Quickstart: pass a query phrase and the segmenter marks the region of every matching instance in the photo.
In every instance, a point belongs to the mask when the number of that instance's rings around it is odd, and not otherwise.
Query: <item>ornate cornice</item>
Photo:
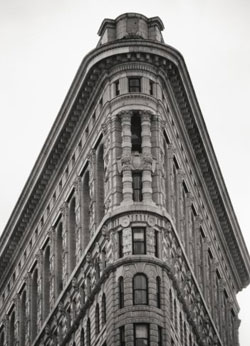
[[[170,84],[179,107],[185,127],[191,143],[204,180],[220,224],[228,248],[229,258],[231,255],[240,279],[238,290],[249,284],[250,272],[250,263],[249,256],[220,171],[192,85],[183,59],[179,52],[167,45],[148,40],[128,39],[114,41],[90,52],[84,59],[80,67],[35,165],[10,218],[0,240],[0,277],[4,273],[13,254],[31,219],[46,191],[48,184],[54,175],[68,144],[79,126],[88,115],[84,112],[92,101],[91,94],[97,89],[102,77],[112,68],[125,62],[127,63],[138,62],[150,64],[163,71]]]

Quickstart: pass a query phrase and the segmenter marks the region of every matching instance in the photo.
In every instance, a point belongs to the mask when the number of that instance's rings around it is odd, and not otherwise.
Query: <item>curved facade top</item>
[[[183,58],[174,48],[164,44],[161,32],[165,27],[159,17],[148,18],[140,14],[126,13],[114,19],[105,19],[98,32],[100,39],[97,47],[84,58],[56,120],[0,240],[0,345],[14,345],[17,340],[20,345],[142,345],[212,345],[238,345],[238,306],[235,294],[249,283],[250,271],[249,256],[222,177]]]

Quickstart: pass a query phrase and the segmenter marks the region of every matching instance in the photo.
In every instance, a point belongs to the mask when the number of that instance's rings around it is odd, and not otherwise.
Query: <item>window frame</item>
[[[128,77],[128,91],[131,92],[141,92],[141,77],[137,76],[130,76],[132,77]],[[138,85],[137,83],[133,84],[133,82],[138,82]]]
[[[147,341],[147,345],[146,343],[145,346],[149,346],[150,344],[150,331],[149,324],[147,323],[134,323],[133,328],[134,326],[134,346],[140,346],[140,340],[145,340]],[[137,332],[136,328],[141,326],[145,327],[147,336],[145,337],[147,338],[137,338]],[[136,342],[139,341],[139,343]]]
[[[148,277],[143,273],[138,273],[133,276],[133,283],[132,281],[133,289],[133,305],[149,305],[148,291]],[[145,287],[143,288],[137,288],[135,287],[136,283],[135,281],[139,276],[143,277],[145,280]],[[139,296],[141,300],[143,296],[142,295],[140,295],[144,293],[145,297],[145,301],[144,302],[140,301],[138,301],[137,293],[138,293],[140,292]]]
[[[147,253],[146,238],[146,228],[144,227],[133,227],[132,230],[132,254],[135,255],[145,255]],[[143,239],[142,241],[138,240],[135,240],[135,233],[139,231],[139,230],[142,231],[143,235]],[[135,245],[138,244],[143,244],[143,251],[137,251]]]

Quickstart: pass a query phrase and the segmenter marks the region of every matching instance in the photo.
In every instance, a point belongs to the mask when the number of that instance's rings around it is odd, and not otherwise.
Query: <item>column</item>
[[[122,166],[122,174],[123,172],[122,178],[123,204],[132,203],[133,198],[132,182],[131,159],[131,146],[132,148],[131,139],[131,121],[132,113],[131,111],[127,111],[125,112],[121,112],[120,114],[121,118],[122,134],[122,156],[121,160]]]
[[[76,232],[75,236],[76,244],[76,263],[78,263],[80,259],[83,252],[82,249],[83,249],[82,245],[83,241],[82,230],[82,224],[81,220],[82,214],[81,216],[82,205],[82,201],[81,197],[83,193],[82,192],[82,185],[81,178],[77,177],[74,183],[75,189],[75,207],[76,227],[75,232]]]
[[[110,118],[110,122],[108,122],[108,133],[110,130],[110,137],[111,145],[110,149],[111,153],[110,160],[112,180],[111,185],[112,201],[111,203],[114,207],[121,204],[122,198],[122,181],[121,174],[118,169],[117,160],[121,158],[122,154],[122,133],[121,123],[117,115],[112,114]]]
[[[68,204],[65,202],[61,208],[62,218],[63,230],[62,228],[63,238],[63,276],[64,280],[63,286],[64,286],[68,279],[69,273],[69,251],[68,246],[69,246],[68,242],[69,224],[69,211]]]
[[[95,192],[96,188],[95,183],[96,185],[96,153],[94,149],[90,152],[89,158],[89,162],[90,166],[89,173],[89,185],[90,191],[89,189],[90,195],[90,221],[89,225],[90,229],[90,238],[91,238],[95,231],[96,225],[96,194]]]
[[[142,188],[143,202],[148,203],[152,203],[152,162],[153,164],[151,149],[151,113],[149,112],[143,111],[145,112],[141,112],[141,125],[142,131],[141,135],[142,141],[142,152],[144,163],[143,167],[142,180]]]

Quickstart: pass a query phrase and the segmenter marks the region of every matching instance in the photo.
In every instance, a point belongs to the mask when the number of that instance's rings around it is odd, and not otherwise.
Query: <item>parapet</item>
[[[100,39],[97,46],[100,46],[109,42],[122,39],[144,39],[151,40],[163,43],[164,42],[161,31],[164,31],[164,26],[161,20],[158,16],[149,18],[143,15],[136,13],[126,13],[117,17],[115,20],[111,19],[104,19],[102,23],[98,32]]]

